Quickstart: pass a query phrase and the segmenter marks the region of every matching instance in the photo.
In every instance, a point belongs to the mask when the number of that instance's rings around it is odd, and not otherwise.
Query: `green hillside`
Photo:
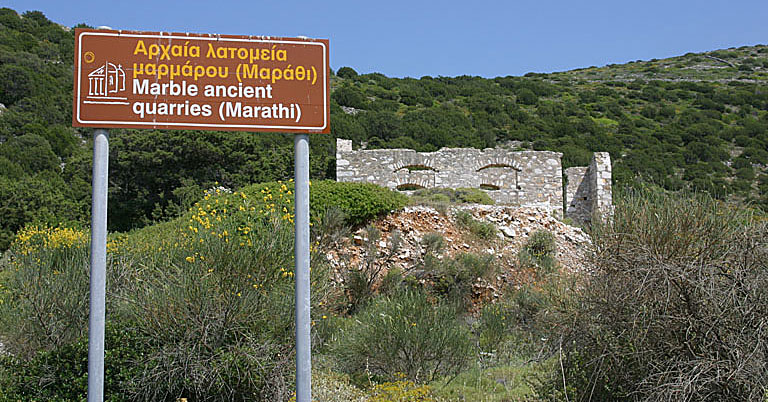
[[[618,187],[646,182],[671,190],[691,188],[736,202],[750,202],[768,210],[768,46],[760,45],[677,57],[547,74],[529,73],[522,77],[454,77],[390,78],[378,73],[358,75],[352,68],[341,67],[332,78],[332,136],[312,136],[311,176],[316,179],[335,178],[334,137],[349,138],[370,147],[404,147],[427,151],[447,147],[478,147],[507,146],[564,152],[564,166],[586,165],[592,151],[609,151],[614,161],[614,184]],[[17,13],[6,8],[0,10],[0,147],[0,247],[6,249],[13,234],[28,222],[86,224],[89,212],[91,130],[73,129],[71,123],[73,31],[50,21],[40,12]],[[292,176],[292,140],[289,135],[111,129],[109,229],[123,231],[177,215],[194,201],[202,189],[220,186],[234,189],[256,182],[287,179]]]
[[[452,78],[391,79],[379,74],[356,75],[353,70],[341,68],[332,98],[341,105],[354,108],[334,120],[337,135],[367,142],[369,147],[406,147],[429,151],[445,146],[467,146],[482,147],[504,145],[564,152],[564,167],[586,165],[593,151],[609,151],[614,161],[614,179],[618,185],[647,181],[675,191],[686,187],[709,192],[718,197],[754,201],[766,207],[766,167],[768,160],[768,46],[755,46],[688,55],[662,60],[642,61],[549,74],[528,73],[523,77],[499,77],[491,79],[465,76]]]

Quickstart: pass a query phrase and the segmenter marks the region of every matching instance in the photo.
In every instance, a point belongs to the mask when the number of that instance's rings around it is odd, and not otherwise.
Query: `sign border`
[[[80,32],[76,45],[77,57],[75,84],[77,91],[73,95],[75,99],[75,109],[73,113],[73,120],[84,127],[137,128],[162,129],[176,129],[181,130],[196,127],[204,129],[212,129],[248,131],[252,129],[281,132],[330,133],[329,126],[329,109],[330,105],[328,87],[328,48],[325,40],[321,39],[316,41],[308,38],[306,40],[289,38],[261,36],[240,36],[234,35],[175,33],[128,31],[103,30],[94,30],[78,28]],[[85,36],[129,37],[163,39],[189,39],[213,41],[270,43],[321,46],[323,50],[323,69],[326,79],[323,79],[323,94],[324,100],[323,126],[290,126],[268,125],[188,123],[156,122],[107,121],[97,120],[82,120],[80,116],[81,99],[82,51],[82,41]]]

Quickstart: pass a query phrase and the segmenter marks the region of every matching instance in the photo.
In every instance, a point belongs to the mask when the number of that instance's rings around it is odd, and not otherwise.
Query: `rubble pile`
[[[590,237],[579,228],[571,226],[556,219],[547,208],[476,205],[454,206],[442,214],[432,207],[424,206],[410,206],[379,219],[370,224],[376,229],[361,228],[326,251],[326,257],[333,269],[333,278],[337,285],[343,284],[346,271],[352,269],[362,269],[362,264],[375,264],[382,269],[382,274],[391,269],[396,268],[407,274],[412,273],[418,267],[426,252],[423,240],[428,233],[438,233],[444,240],[444,246],[438,258],[451,258],[461,253],[491,254],[497,257],[497,264],[500,268],[497,277],[478,281],[475,287],[478,294],[490,293],[497,297],[496,289],[504,283],[521,283],[531,279],[531,273],[520,272],[517,255],[530,235],[539,230],[546,230],[554,235],[557,247],[556,259],[563,271],[574,272],[583,270],[590,243]],[[470,213],[475,219],[494,224],[498,230],[495,238],[488,240],[481,239],[458,225],[455,220],[456,213],[463,210]]]
[[[475,219],[495,224],[499,230],[498,236],[503,240],[500,254],[504,255],[510,253],[516,255],[523,246],[530,235],[539,230],[546,230],[554,235],[557,248],[556,258],[561,267],[570,272],[576,272],[584,269],[586,252],[591,244],[590,237],[580,228],[569,225],[552,216],[546,208],[526,207],[518,208],[502,206],[473,205],[459,208],[471,213]]]

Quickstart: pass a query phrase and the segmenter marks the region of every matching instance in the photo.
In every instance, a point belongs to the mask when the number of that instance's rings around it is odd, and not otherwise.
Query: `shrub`
[[[0,400],[6,401],[27,400],[45,400],[62,401],[85,400],[87,393],[88,345],[87,338],[82,338],[77,341],[51,350],[38,353],[28,360],[18,358],[8,355],[0,356]],[[143,351],[134,330],[126,322],[119,325],[108,323],[105,332],[105,360],[104,393],[106,401],[114,402],[126,400],[126,390],[131,387],[131,380],[138,375],[138,368],[134,362],[140,361]]]
[[[362,224],[377,217],[402,208],[407,204],[407,196],[370,183],[349,183],[330,181],[321,181],[312,184],[311,195],[312,208],[316,211],[326,211],[330,206],[335,206],[342,210],[348,217],[348,223],[353,226]]]
[[[365,109],[367,106],[367,100],[363,93],[359,88],[352,85],[343,85],[332,92],[331,97],[332,99],[342,106],[352,107],[358,109]]]
[[[563,375],[574,393],[572,400],[614,400],[630,398],[634,400],[761,400],[768,385],[768,338],[765,334],[768,312],[764,307],[768,301],[768,232],[765,222],[754,221],[748,210],[727,206],[707,196],[697,195],[688,197],[645,192],[631,192],[618,199],[614,217],[608,225],[595,227],[595,269],[586,285],[581,301],[562,324],[571,330],[562,344],[566,349]]]
[[[471,213],[464,211],[458,211],[455,218],[458,225],[463,228],[468,230],[475,235],[482,239],[488,240],[493,238],[496,235],[497,231],[496,227],[492,223],[479,221],[472,217]]]
[[[266,199],[253,199],[243,193],[207,196],[185,219],[176,252],[164,252],[169,258],[150,258],[142,276],[142,286],[134,289],[125,308],[127,317],[137,325],[137,330],[144,340],[145,355],[136,364],[142,367],[141,375],[135,378],[131,397],[143,400],[172,400],[180,396],[196,400],[286,400],[292,383],[293,285],[293,238],[292,213],[278,210],[272,200],[286,199],[288,190],[277,189]],[[313,292],[315,297],[322,297],[319,287],[326,282],[319,276],[324,272],[319,260],[312,260]]]
[[[431,232],[424,235],[421,242],[425,249],[425,253],[435,255],[440,253],[443,249],[445,245],[445,240],[443,236],[439,233],[435,232]]]
[[[436,271],[442,262],[440,256],[445,246],[445,239],[440,233],[430,232],[423,236],[421,243],[424,248],[424,254],[421,261],[417,265],[421,271],[421,275],[430,274]]]
[[[455,196],[458,201],[462,203],[471,203],[489,205],[493,205],[494,202],[487,193],[479,189],[473,188],[460,188],[455,191]]]
[[[381,234],[377,228],[371,225],[366,228],[365,233],[366,241],[364,245],[364,254],[359,266],[349,267],[345,280],[345,290],[347,294],[349,302],[347,309],[349,313],[354,313],[367,304],[374,296],[374,286],[377,282],[384,267],[382,263],[378,261],[378,244]]]
[[[524,248],[528,253],[537,258],[545,256],[554,256],[556,252],[556,246],[555,239],[552,233],[545,230],[536,230],[527,241]]]
[[[310,216],[313,221],[320,222],[327,211],[332,208],[337,209],[346,216],[346,224],[354,226],[361,225],[377,217],[402,208],[407,204],[407,196],[370,183],[358,183],[338,182],[326,180],[311,183],[310,190]],[[273,209],[279,212],[285,208],[285,213],[293,214],[293,181],[287,182],[274,182],[257,184],[244,188],[243,192],[257,201],[273,204]]]
[[[479,189],[473,188],[461,188],[457,189],[439,188],[430,188],[428,189],[421,189],[414,192],[411,197],[414,202],[431,205],[437,203],[473,203],[489,205],[495,204],[487,193]]]
[[[557,263],[555,259],[556,251],[556,244],[554,235],[550,232],[545,230],[538,230],[529,237],[518,255],[519,261],[522,267],[532,266],[538,270],[542,270],[545,273],[549,273],[556,267]]]
[[[358,74],[353,68],[346,66],[340,68],[339,69],[336,73],[337,76],[341,78],[353,78],[357,76],[358,76]]]
[[[392,295],[396,293],[403,285],[404,279],[403,271],[399,268],[395,267],[391,267],[384,276],[378,289],[380,294],[385,295]]]
[[[0,335],[7,351],[24,359],[31,357],[37,351],[53,349],[74,342],[86,332],[88,319],[89,262],[88,233],[73,229],[30,226],[23,229],[18,233],[8,253],[9,257],[0,271]]]
[[[346,214],[337,207],[333,206],[326,210],[323,214],[318,225],[312,228],[318,231],[313,238],[319,239],[319,240],[324,247],[328,247],[336,244],[348,236],[350,231],[346,223],[347,218]]]
[[[433,306],[423,292],[406,290],[393,295],[377,298],[350,321],[348,327],[342,330],[335,348],[337,356],[345,369],[354,373],[361,373],[367,370],[372,374],[391,380],[398,379],[398,373],[405,374],[406,378],[419,382],[430,381],[440,376],[453,375],[457,373],[468,363],[472,348],[469,330],[457,321],[452,309],[440,304]]]
[[[548,295],[544,290],[530,286],[525,286],[519,289],[508,292],[499,302],[487,305],[482,309],[477,329],[481,349],[488,352],[496,352],[507,347],[507,343],[511,340],[514,348],[524,349],[526,341],[520,338],[535,335],[539,311],[547,307],[550,302]]]
[[[293,238],[292,213],[277,210],[275,203],[242,194],[209,194],[181,219],[129,234],[111,237],[107,245],[109,254],[108,323],[120,323],[116,344],[107,343],[107,373],[111,395],[137,400],[175,400],[181,396],[197,400],[287,400],[293,381]],[[0,387],[15,401],[14,393],[46,400],[81,400],[85,378],[87,347],[84,343],[84,331],[87,326],[87,245],[84,232],[48,228],[21,231],[0,276],[0,315],[6,325],[1,328],[4,347],[16,355],[0,364]],[[326,269],[313,253],[312,270],[313,302],[324,299]],[[286,192],[276,191],[272,199],[287,198]],[[120,364],[110,370],[110,355]]]
[[[434,274],[434,291],[439,295],[445,298],[453,304],[462,309],[466,307],[469,302],[472,295],[472,286],[478,279],[487,275],[493,268],[493,264],[494,256],[487,254],[482,256],[468,253],[461,254],[450,260],[437,265]]]

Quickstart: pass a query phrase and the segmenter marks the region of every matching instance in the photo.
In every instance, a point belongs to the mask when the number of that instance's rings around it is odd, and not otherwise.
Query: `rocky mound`
[[[333,268],[334,274],[333,280],[338,285],[343,285],[348,270],[362,269],[364,264],[375,265],[382,275],[395,267],[407,275],[415,273],[427,250],[423,242],[425,235],[435,232],[443,237],[445,244],[438,258],[450,258],[461,253],[490,254],[495,256],[499,268],[495,278],[480,279],[475,285],[476,293],[498,296],[498,289],[505,284],[517,286],[535,279],[532,272],[520,267],[517,255],[531,234],[539,230],[546,230],[553,234],[556,242],[556,258],[562,270],[572,272],[583,270],[587,253],[591,244],[589,236],[579,228],[571,226],[552,216],[549,210],[543,208],[475,205],[453,207],[443,213],[429,206],[411,206],[377,220],[368,228],[361,228],[339,242],[326,253],[326,257]],[[488,239],[481,239],[460,226],[455,219],[458,211],[467,211],[477,220],[494,224],[498,230],[495,237]]]

